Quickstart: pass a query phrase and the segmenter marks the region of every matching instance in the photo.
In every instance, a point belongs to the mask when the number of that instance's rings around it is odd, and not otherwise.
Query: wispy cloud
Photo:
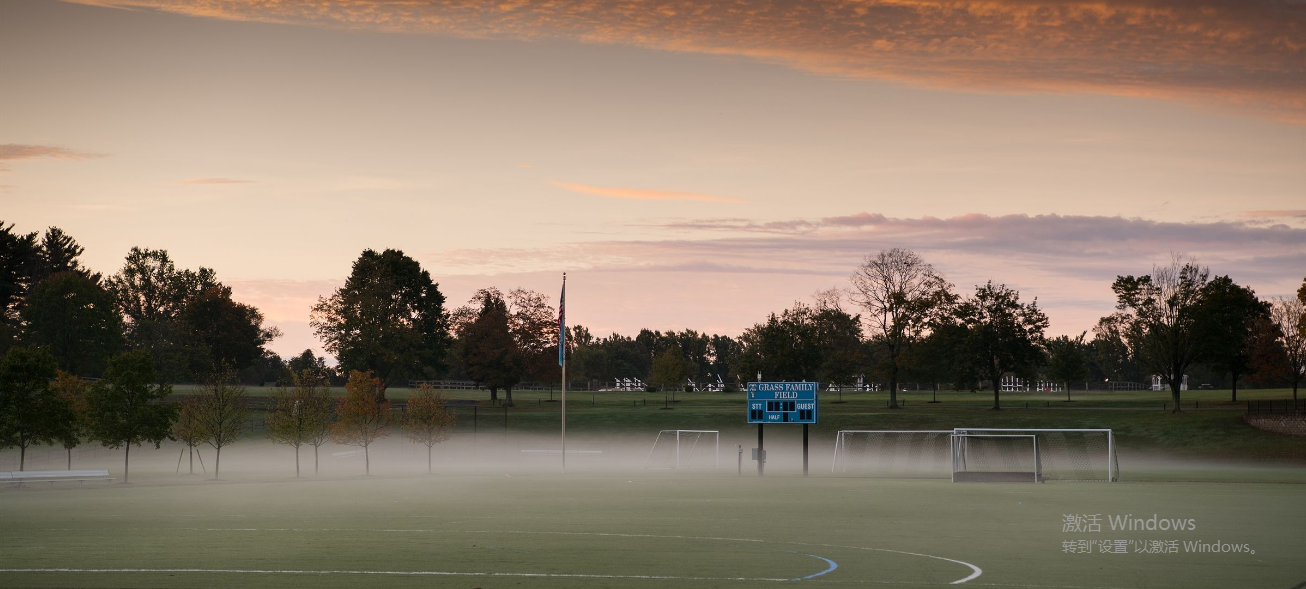
[[[255,181],[226,178],[196,178],[180,181],[179,184],[192,185],[226,185],[249,184]]]
[[[1306,222],[1306,209],[1281,209],[1277,210],[1243,210],[1242,215],[1252,223],[1256,223],[1256,225],[1269,225],[1269,223],[1294,223],[1294,225],[1299,225],[1299,223]]]
[[[81,160],[106,157],[106,154],[75,150],[57,146],[22,144],[0,144],[0,161],[9,161],[33,159]],[[6,171],[6,167],[0,164],[0,171]]]
[[[568,191],[600,197],[631,200],[683,200],[722,203],[744,203],[745,199],[700,194],[696,193],[613,187],[598,187],[569,182],[551,181],[552,185]]]
[[[1089,92],[1230,105],[1254,109],[1285,120],[1306,123],[1306,43],[1302,37],[1306,6],[1295,0],[837,0],[718,2],[682,0],[555,0],[550,2],[446,0],[395,2],[391,0],[307,0],[300,2],[269,2],[265,0],[92,0],[98,5],[151,9],[219,19],[295,24],[335,28],[452,35],[472,38],[567,39],[596,44],[632,45],[668,51],[741,56],[827,75],[884,79],[931,87],[1006,92]]]

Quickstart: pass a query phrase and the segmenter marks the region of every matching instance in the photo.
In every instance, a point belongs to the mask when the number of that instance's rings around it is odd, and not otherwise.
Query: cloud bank
[[[700,2],[692,0],[576,0],[479,2],[472,0],[306,0],[299,2],[247,0],[79,0],[83,3],[128,8],[141,8],[211,18],[349,29],[522,40],[563,39],[595,44],[630,45],[659,50],[744,57],[826,75],[891,80],[928,87],[1003,92],[1084,92],[1181,100],[1188,103],[1234,105],[1293,122],[1306,124],[1306,4],[1293,0],[767,0],[743,2]]]
[[[1306,274],[1306,229],[1239,222],[1178,223],[1117,217],[1029,215],[894,218],[871,212],[815,219],[765,222],[736,218],[667,221],[644,223],[675,237],[657,240],[614,240],[525,249],[499,248],[412,252],[433,275],[453,306],[463,303],[478,287],[524,287],[554,294],[562,271],[568,271],[568,315],[601,335],[614,331],[630,335],[641,328],[694,329],[733,335],[819,289],[847,285],[848,277],[864,256],[890,247],[912,248],[941,270],[963,293],[990,279],[1016,287],[1026,299],[1036,298],[1052,319],[1051,333],[1079,333],[1113,310],[1114,298],[1109,286],[1117,275],[1149,273],[1153,264],[1167,263],[1172,252],[1191,254],[1217,274],[1227,274],[1264,297],[1294,293]],[[276,345],[281,353],[295,353],[314,343],[305,323],[313,301],[342,284],[344,278],[318,281],[254,280],[231,282],[246,301],[258,305],[291,336]]]

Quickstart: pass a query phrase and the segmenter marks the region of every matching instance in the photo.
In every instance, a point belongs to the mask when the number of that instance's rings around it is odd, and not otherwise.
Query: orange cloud
[[[79,160],[104,157],[107,154],[79,151],[56,146],[17,144],[0,144],[0,160],[40,159],[42,158],[68,160]]]
[[[1005,92],[1090,92],[1238,106],[1290,121],[1306,124],[1306,6],[1289,0],[838,0],[706,2],[691,0],[567,0],[486,3],[472,0],[306,0],[298,3],[262,0],[80,0],[99,5],[150,9],[212,18],[392,32],[441,34],[473,38],[568,39],[587,43],[640,46],[658,50],[742,56],[822,74],[894,80],[928,87]]]
[[[198,185],[220,185],[243,184],[253,183],[253,181],[227,178],[198,178],[180,181],[179,184]]]
[[[552,185],[569,191],[601,197],[634,200],[683,200],[724,203],[741,203],[746,202],[744,199],[706,195],[694,193],[664,191],[628,188],[596,187],[575,183],[556,181],[550,181]]]

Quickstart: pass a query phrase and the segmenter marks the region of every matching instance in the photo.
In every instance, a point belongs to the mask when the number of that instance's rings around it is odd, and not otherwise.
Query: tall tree
[[[1000,409],[1000,383],[1003,375],[1010,372],[1026,378],[1031,377],[1034,369],[1041,363],[1044,332],[1048,325],[1048,318],[1037,306],[1037,300],[1028,304],[1020,302],[1018,292],[1003,285],[995,285],[992,281],[977,287],[974,294],[956,306],[956,320],[966,331],[964,346],[965,355],[978,374],[989,381],[994,393],[994,409]]]
[[[463,364],[469,376],[489,389],[491,394],[491,400],[496,400],[498,388],[506,389],[505,406],[512,406],[511,388],[522,380],[524,372],[524,361],[510,328],[510,317],[507,304],[497,290],[492,288],[479,290],[470,305],[477,307],[475,318],[468,322],[463,322],[459,336],[462,341]]]
[[[390,403],[382,397],[383,383],[369,372],[353,370],[346,385],[346,396],[338,401],[337,420],[332,427],[332,438],[336,443],[359,446],[365,450],[365,473],[370,475],[370,445],[377,439],[388,435],[387,429],[391,422]]]
[[[52,275],[65,272],[71,272],[89,279],[98,284],[100,280],[99,273],[93,274],[80,264],[80,257],[84,252],[84,248],[77,243],[72,237],[57,227],[49,227],[42,236],[38,250],[37,263],[33,273],[33,280],[34,284]]]
[[[819,300],[818,306],[814,307],[811,319],[814,330],[815,343],[819,356],[816,375],[817,382],[836,383],[849,383],[863,372],[866,359],[863,354],[861,321],[859,316],[849,314],[837,305],[822,307]]]
[[[1209,281],[1209,270],[1176,254],[1168,266],[1154,266],[1151,275],[1118,277],[1111,287],[1117,296],[1117,307],[1127,328],[1125,332],[1140,363],[1171,388],[1174,412],[1180,412],[1180,392],[1184,377],[1200,356],[1200,310],[1206,285]]]
[[[1252,362],[1253,328],[1258,320],[1269,316],[1269,305],[1258,298],[1252,289],[1237,284],[1227,276],[1219,276],[1210,280],[1203,288],[1197,321],[1199,354],[1212,369],[1231,375],[1231,402],[1237,402],[1238,381],[1255,368]]]
[[[28,294],[20,314],[25,324],[24,340],[27,344],[43,348],[55,356],[61,370],[80,376],[99,376],[108,358],[119,351],[123,343],[123,323],[114,296],[94,280],[76,272],[64,271],[50,276],[35,285]]]
[[[448,408],[444,397],[429,384],[422,384],[407,402],[401,425],[406,436],[411,442],[424,444],[428,449],[428,475],[432,469],[432,450],[433,446],[450,438],[455,421],[455,416],[452,410]]]
[[[26,234],[15,232],[13,223],[7,225],[0,219],[0,353],[4,353],[8,348],[16,343],[20,323],[18,312],[39,261],[39,249],[36,232]]]
[[[327,365],[324,357],[318,356],[310,349],[305,349],[301,354],[287,361],[287,367],[295,378],[298,378],[305,370],[309,371],[324,383],[332,371]]]
[[[265,418],[269,438],[274,442],[291,446],[295,452],[296,477],[300,477],[299,450],[303,444],[312,443],[317,433],[325,430],[331,415],[331,399],[323,375],[310,368],[306,368],[295,374],[292,387],[282,386],[273,396],[273,405]],[[315,473],[317,460],[315,446]]]
[[[890,388],[889,407],[898,408],[897,395],[901,358],[906,351],[926,334],[932,317],[946,310],[954,298],[951,292],[951,285],[917,254],[909,250],[896,248],[882,251],[873,256],[868,255],[851,277],[854,301],[865,311],[863,318],[870,326],[873,338],[883,350]]]
[[[1136,381],[1144,378],[1139,369],[1131,343],[1137,341],[1138,337],[1128,337],[1128,333],[1131,328],[1132,320],[1127,314],[1115,313],[1100,319],[1093,329],[1094,336],[1090,344],[1093,363],[1097,366],[1105,379],[1119,381]]]
[[[821,353],[810,307],[797,301],[793,308],[784,310],[780,315],[770,314],[765,322],[757,324],[743,332],[740,337],[743,350],[740,356],[740,366],[745,378],[750,379],[760,372],[764,379],[778,381],[802,381],[816,378],[821,364]]]
[[[202,267],[197,271],[179,270],[165,250],[156,250],[133,247],[126,258],[123,269],[106,280],[107,288],[114,293],[126,321],[126,341],[130,348],[148,351],[154,363],[155,371],[161,382],[183,380],[192,378],[194,365],[204,363],[195,359],[188,331],[181,321],[181,316],[190,300],[208,288],[220,286],[212,269]]]
[[[1306,371],[1306,329],[1302,325],[1306,320],[1306,292],[1300,290],[1296,298],[1287,298],[1283,297],[1272,299],[1270,306],[1270,318],[1277,331],[1277,340],[1282,352],[1274,355],[1275,360],[1267,361],[1267,368],[1292,387],[1294,400],[1298,399],[1298,389]]]
[[[49,383],[57,375],[57,363],[51,355],[40,350],[22,347],[13,347],[8,350],[0,361],[0,448],[20,448],[20,471],[24,469],[26,449],[35,444],[48,443],[54,440],[63,412],[62,403],[50,389]]]
[[[169,384],[158,384],[153,360],[147,351],[137,350],[111,358],[101,380],[94,383],[88,396],[88,408],[92,418],[90,426],[93,437],[109,448],[125,447],[123,483],[129,482],[129,459],[131,445],[139,446],[144,442],[153,443],[157,449],[163,440],[169,438],[171,425],[176,415],[176,405],[160,402],[173,391]]]
[[[522,379],[537,382],[555,382],[561,378],[558,356],[558,313],[549,303],[548,297],[541,293],[521,288],[517,288],[509,292],[507,299],[509,315],[509,329],[517,348],[522,370]],[[507,403],[511,406],[513,384],[504,386]]]
[[[415,260],[397,250],[387,249],[380,253],[367,249],[356,260],[345,284],[330,297],[321,297],[313,308],[310,323],[328,351],[335,355],[342,370],[365,370],[373,372],[382,382],[381,397],[389,379],[401,373],[412,375],[433,375],[441,372],[448,343],[449,318],[444,308],[445,299],[427,271]]]
[[[226,365],[238,372],[256,364],[264,356],[264,346],[282,334],[278,328],[263,326],[264,317],[261,312],[252,306],[234,301],[231,296],[231,289],[221,284],[208,287],[188,298],[178,318],[188,337],[189,343],[199,351],[193,356],[198,365],[192,367],[192,371],[197,373],[216,365]]]
[[[1081,381],[1087,377],[1088,369],[1085,351],[1086,346],[1085,342],[1086,332],[1082,332],[1075,338],[1065,335],[1058,336],[1047,341],[1047,347],[1049,362],[1049,377],[1065,386],[1067,401],[1071,401],[1071,382]]]
[[[223,366],[216,369],[202,388],[198,415],[200,428],[205,442],[215,449],[215,479],[219,478],[221,450],[239,439],[244,432],[249,411],[246,390],[238,382],[235,371],[230,366]]]
[[[673,391],[683,388],[686,380],[692,369],[678,348],[668,348],[654,359],[649,377],[649,384],[656,386],[663,391],[669,390]]]

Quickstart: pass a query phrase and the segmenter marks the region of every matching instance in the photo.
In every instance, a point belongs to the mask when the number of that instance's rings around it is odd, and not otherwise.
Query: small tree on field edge
[[[431,456],[433,446],[450,438],[455,421],[455,413],[448,409],[444,397],[429,384],[422,384],[416,393],[411,396],[406,405],[402,426],[404,433],[411,442],[425,444],[428,449],[428,475],[431,471]]]
[[[331,439],[337,443],[362,447],[365,453],[365,473],[370,475],[369,445],[377,439],[389,435],[386,430],[391,421],[389,401],[383,399],[384,384],[369,371],[353,370],[346,385],[346,396],[338,402],[337,420],[331,427]]]
[[[199,417],[201,398],[192,396],[184,399],[178,403],[177,420],[172,424],[172,437],[186,445],[189,453],[189,474],[194,474],[193,470],[195,447],[206,442],[201,426],[201,421]]]
[[[129,482],[129,458],[131,445],[140,446],[143,441],[153,443],[157,449],[163,440],[170,437],[171,424],[176,415],[176,404],[160,402],[172,392],[169,384],[154,384],[157,380],[153,359],[147,351],[139,350],[120,355],[110,359],[102,379],[92,385],[88,400],[89,414],[93,417],[90,424],[93,437],[109,448],[125,447],[123,483]]]
[[[67,454],[67,468],[71,471],[71,450],[79,446],[89,436],[87,399],[88,383],[76,376],[60,370],[50,385],[51,390],[60,402],[58,409],[61,413],[57,417],[53,437],[64,446]]]
[[[202,389],[198,413],[200,429],[204,441],[215,449],[215,479],[219,478],[220,466],[220,456],[222,448],[236,441],[243,433],[247,425],[248,410],[247,395],[244,387],[238,383],[235,371],[227,365],[214,372],[209,381]]]
[[[15,347],[9,349],[0,360],[0,448],[19,447],[20,471],[25,468],[25,455],[27,447],[52,441],[57,427],[57,421],[65,412],[60,410],[62,404],[50,389],[49,383],[57,374],[57,362],[53,356],[38,349],[23,347]]]
[[[268,436],[274,442],[292,446],[295,451],[296,478],[300,476],[299,449],[305,443],[315,445],[315,474],[317,462],[317,447],[327,439],[330,424],[332,404],[328,388],[321,375],[308,367],[293,375],[293,388],[282,387],[273,397],[273,407],[266,416],[266,424],[269,432]]]

